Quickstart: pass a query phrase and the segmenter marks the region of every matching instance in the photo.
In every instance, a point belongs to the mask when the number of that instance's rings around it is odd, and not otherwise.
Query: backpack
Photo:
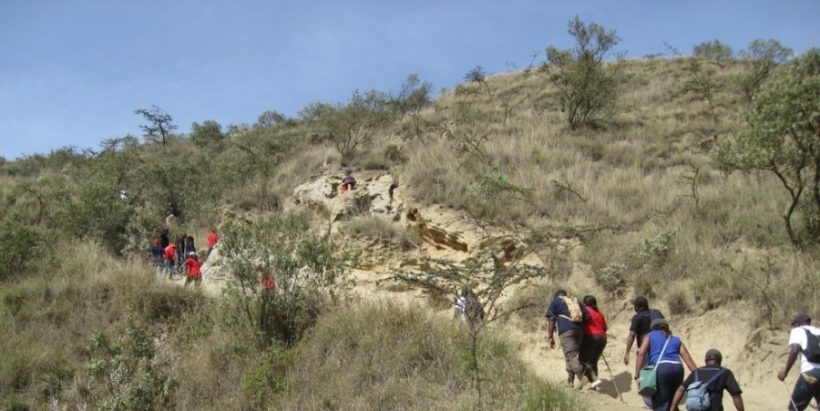
[[[809,330],[804,328],[807,335],[807,345],[805,350],[801,350],[803,354],[809,362],[816,363],[820,363],[820,338],[816,335],[812,334]]]
[[[568,316],[560,315],[564,318],[572,322],[577,323],[583,323],[583,314],[579,303],[576,298],[565,296],[559,297],[564,301],[568,308],[570,315]]]
[[[698,370],[695,371],[695,380],[688,386],[687,391],[686,407],[688,411],[708,411],[711,407],[711,402],[710,393],[707,391],[707,387],[723,373],[724,369],[720,368],[717,373],[713,375],[710,379],[705,382],[699,381]]]

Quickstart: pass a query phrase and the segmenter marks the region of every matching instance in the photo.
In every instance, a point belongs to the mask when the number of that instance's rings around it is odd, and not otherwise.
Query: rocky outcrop
[[[342,221],[354,216],[363,215],[372,213],[388,215],[395,220],[399,220],[404,204],[397,195],[398,183],[391,174],[381,171],[365,171],[354,174],[357,180],[357,187],[353,190],[343,193],[339,188],[342,179],[341,175],[320,176],[312,181],[296,187],[292,196],[285,204],[285,209],[301,206],[315,208],[325,212],[332,222]]]

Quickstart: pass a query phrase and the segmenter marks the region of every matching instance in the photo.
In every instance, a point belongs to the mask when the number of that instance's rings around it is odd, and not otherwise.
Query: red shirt
[[[188,277],[198,278],[202,276],[200,268],[200,264],[197,259],[192,257],[188,257],[184,262],[186,264],[188,271]]]
[[[261,278],[260,287],[265,290],[271,290],[276,288],[275,280],[274,279],[272,275],[269,276]]]
[[[176,246],[174,245],[170,245],[166,247],[164,251],[165,257],[167,260],[172,261],[175,259],[176,251]]]
[[[607,326],[606,321],[603,314],[599,311],[593,308],[588,306],[584,306],[586,310],[589,315],[589,319],[584,326],[584,335],[605,335],[607,330]]]
[[[207,237],[207,244],[209,248],[211,248],[215,246],[218,240],[218,235],[214,232],[209,232],[208,236]]]

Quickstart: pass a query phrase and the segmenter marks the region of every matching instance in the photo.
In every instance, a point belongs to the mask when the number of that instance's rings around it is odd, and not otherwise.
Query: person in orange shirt
[[[161,277],[166,277],[170,278],[175,264],[176,254],[176,245],[172,243],[165,247],[164,252],[164,256],[163,267]]]
[[[260,276],[260,288],[263,294],[270,295],[274,295],[276,288],[276,283],[274,275],[270,271],[266,269],[262,266],[258,266],[257,271]]]
[[[208,249],[207,251],[206,258],[209,257],[209,256],[213,249],[216,245],[218,241],[218,236],[213,228],[209,231],[209,232],[207,236],[207,245]]]
[[[187,287],[191,282],[195,282],[195,287],[200,287],[202,280],[201,265],[199,261],[195,252],[190,252],[184,262],[187,271],[187,275],[184,287]]]

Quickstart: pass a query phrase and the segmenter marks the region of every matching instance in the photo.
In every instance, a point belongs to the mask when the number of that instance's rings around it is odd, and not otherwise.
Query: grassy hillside
[[[666,301],[673,314],[700,313],[731,302],[747,304],[769,328],[778,328],[798,310],[820,315],[816,285],[820,280],[820,234],[807,193],[793,219],[800,246],[791,243],[782,217],[791,199],[775,173],[731,170],[719,161],[722,150],[748,129],[746,118],[752,107],[736,79],[751,68],[747,61],[729,60],[702,72],[691,57],[620,62],[617,105],[601,122],[574,130],[567,126],[551,71],[535,69],[491,76],[444,92],[437,100],[407,109],[379,92],[356,94],[345,104],[311,104],[294,120],[268,114],[256,124],[223,127],[210,121],[196,126],[190,134],[170,135],[166,144],[127,137],[103,141],[99,150],[83,152],[69,148],[4,163],[0,167],[0,278],[3,282],[0,319],[5,337],[0,345],[0,399],[7,408],[42,409],[48,404],[97,406],[114,409],[179,407],[186,409],[358,409],[383,408],[434,409],[470,408],[474,396],[465,374],[460,332],[425,314],[395,307],[337,307],[320,315],[317,324],[296,347],[254,346],[255,331],[244,322],[236,299],[215,299],[154,283],[142,259],[148,240],[158,235],[168,213],[176,214],[180,231],[199,234],[233,212],[277,213],[293,188],[319,173],[336,173],[343,161],[356,169],[386,169],[398,177],[401,187],[418,205],[441,204],[463,211],[483,224],[523,232],[544,231],[554,238],[577,238],[579,262],[588,264],[600,288],[614,298],[642,294]],[[580,405],[524,372],[501,336],[491,336],[482,348],[483,359],[498,379],[488,382],[488,409],[576,409]],[[706,78],[711,87],[708,95],[696,86]],[[774,76],[784,76],[788,67],[778,67]],[[549,273],[559,281],[568,273]],[[370,229],[364,224],[350,232]]]

